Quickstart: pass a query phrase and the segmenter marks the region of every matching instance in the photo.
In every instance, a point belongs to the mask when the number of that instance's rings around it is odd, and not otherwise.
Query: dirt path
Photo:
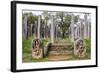
[[[48,60],[51,61],[61,61],[73,59],[71,58],[74,56],[70,55],[60,55],[58,56],[48,56]]]

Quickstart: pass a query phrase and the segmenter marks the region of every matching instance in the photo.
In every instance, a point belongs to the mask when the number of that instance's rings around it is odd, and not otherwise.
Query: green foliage
[[[22,45],[23,43],[22,48],[22,52],[23,50],[22,56],[23,60],[22,58],[23,62],[41,62],[44,61],[42,62],[48,61],[48,58],[46,58],[36,59],[32,58],[32,49],[31,51],[32,47],[31,48],[32,44],[32,40],[36,39],[34,38],[36,37],[29,37],[29,39],[23,39]],[[45,46],[48,41],[49,43],[49,39],[43,39],[41,45],[42,48],[44,44]]]
[[[22,42],[23,46],[22,44],[23,49],[23,53],[31,53],[31,45],[33,38],[31,37],[28,39],[23,39],[23,44]]]
[[[35,23],[35,21],[39,20],[37,19],[39,18],[31,13],[29,13],[28,16],[28,23],[31,24]]]
[[[44,38],[46,39],[42,39],[43,45],[46,45],[49,41],[50,43],[50,38]]]
[[[69,25],[70,27],[71,21],[71,15],[67,15],[66,17],[65,15],[65,20],[64,21],[67,27],[68,30]]]
[[[43,11],[43,13],[42,13],[44,17],[45,26],[47,26],[47,21],[48,21],[50,16],[48,12],[47,11]]]
[[[88,53],[89,52],[90,54],[91,50],[91,39],[89,38],[85,39],[84,38],[85,46],[85,47]]]
[[[61,20],[58,25],[59,26],[62,33],[62,38],[65,38],[67,34],[66,34],[68,31],[68,29],[71,23],[71,15],[69,15],[67,14],[66,16],[64,12],[60,12],[58,13],[57,14],[58,18]]]
[[[28,24],[32,24],[35,23],[36,20],[37,22],[38,18],[37,16],[32,14],[32,12],[28,12],[30,13],[24,13],[23,16],[26,15],[28,18]]]
[[[44,62],[48,61],[48,58],[40,58],[38,59],[32,58],[32,61],[35,62]]]
[[[78,16],[74,16],[74,23],[76,24],[78,22],[79,16],[77,15]]]
[[[23,14],[23,19],[26,15],[27,17],[27,27],[28,29],[27,34],[28,32],[27,38],[27,40],[29,36],[32,36],[32,31],[31,27],[32,29],[32,24],[36,23],[34,22],[38,20],[38,18],[35,14],[34,16],[32,12],[27,12]]]

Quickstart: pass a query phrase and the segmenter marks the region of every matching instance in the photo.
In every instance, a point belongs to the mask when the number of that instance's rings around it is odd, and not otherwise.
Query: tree
[[[58,27],[59,26],[62,33],[62,38],[65,38],[68,31],[68,29],[71,23],[71,15],[67,14],[63,12],[58,12],[57,14],[59,21]]]
[[[75,17],[74,15],[74,22],[76,25],[77,21],[78,23],[79,15],[76,15]]]
[[[38,18],[38,17],[31,12],[27,12],[23,14],[23,16],[26,15],[27,16],[28,26],[27,24],[27,29],[28,31],[27,30],[28,36],[30,36],[28,35],[32,36],[32,27],[36,20],[37,22]]]
[[[35,14],[34,16],[31,12],[29,13],[28,14],[28,23],[31,24],[36,23],[34,22],[38,20],[38,18]]]

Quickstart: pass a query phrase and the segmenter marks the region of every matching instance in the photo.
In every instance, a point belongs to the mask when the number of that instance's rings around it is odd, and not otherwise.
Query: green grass
[[[42,58],[36,59],[32,58],[32,61],[37,62],[47,62],[48,60],[48,58]]]
[[[22,58],[23,62],[30,62],[31,60],[31,47],[32,37],[31,37],[27,39],[23,39],[22,45],[23,43],[22,47],[23,47],[22,53],[23,51],[22,56],[23,60]]]
[[[76,56],[73,54],[73,56],[72,60],[85,60],[90,59],[90,57],[89,53],[86,53],[85,57],[81,58]]]
[[[44,38],[42,39],[43,43],[41,44],[46,45],[49,41],[50,43],[50,38]]]
[[[88,58],[91,58],[91,39],[87,38],[85,39],[84,39],[86,51],[87,55],[88,53]]]
[[[25,62],[41,62],[44,61],[42,62],[47,61],[49,60],[46,58],[36,59],[32,58],[32,49],[31,51],[32,47],[31,49],[32,40],[36,39],[34,38],[36,37],[30,37],[27,39],[23,39],[23,43],[22,41],[23,46],[22,57],[22,61]],[[42,39],[43,43],[41,44],[44,45],[48,42],[49,42],[49,39]]]

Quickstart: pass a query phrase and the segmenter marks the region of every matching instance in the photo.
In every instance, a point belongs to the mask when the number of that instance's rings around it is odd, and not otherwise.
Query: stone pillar
[[[74,32],[73,30],[74,34],[74,40],[78,39],[79,37],[79,28],[78,24],[74,24]]]
[[[88,32],[87,30],[88,28],[87,16],[87,14],[85,14],[84,17],[85,22],[84,27],[84,38],[87,38]]]
[[[38,16],[38,38],[40,38],[40,28],[41,20],[41,16]]]
[[[33,36],[33,31],[32,30],[33,24],[31,24],[31,36]]]
[[[51,18],[51,43],[54,43],[54,26],[53,15]]]
[[[77,26],[77,39],[81,38],[80,37],[80,22]]]
[[[90,13],[88,16],[88,38],[92,37],[91,36],[91,22]]]
[[[72,13],[71,23],[70,27],[71,33],[71,40],[74,41],[74,15]]]
[[[23,20],[22,29],[23,38],[27,38],[27,17],[26,14]]]
[[[34,35],[36,38],[37,34],[37,21],[35,21],[34,28]]]
[[[82,40],[84,36],[84,26],[82,20],[81,22],[81,29],[79,30],[81,30],[80,34],[82,34],[80,36]]]
[[[89,30],[88,35],[89,33],[89,38],[91,38],[91,21],[89,24]]]

